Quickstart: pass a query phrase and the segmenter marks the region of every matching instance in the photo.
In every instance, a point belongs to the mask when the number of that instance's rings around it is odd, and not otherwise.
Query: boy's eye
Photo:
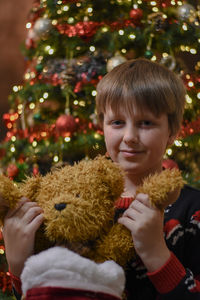
[[[118,126],[123,124],[124,122],[121,120],[115,120],[110,123],[113,125],[114,125]]]
[[[154,125],[153,124],[153,122],[149,120],[144,120],[140,121],[140,126],[147,127]]]

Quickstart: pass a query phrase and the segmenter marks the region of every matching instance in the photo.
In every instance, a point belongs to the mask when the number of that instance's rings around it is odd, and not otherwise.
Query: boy
[[[163,156],[167,147],[172,144],[180,128],[184,109],[185,97],[185,89],[181,79],[163,66],[144,59],[139,59],[123,63],[115,68],[102,79],[98,85],[96,103],[98,116],[104,132],[107,151],[112,160],[120,164],[125,172],[125,190],[117,206],[125,211],[118,221],[131,231],[135,248],[139,257],[130,264],[126,273],[127,279],[127,299],[200,299],[200,283],[196,279],[200,274],[200,191],[187,186],[182,190],[177,202],[165,210],[164,227],[165,239],[163,235],[163,215],[156,209],[150,206],[148,195],[139,194],[129,207],[138,185],[142,183],[143,179],[150,174],[161,171]]]
[[[167,146],[173,143],[181,124],[185,100],[185,90],[182,81],[173,73],[159,64],[143,59],[133,61],[128,61],[116,67],[101,80],[97,89],[97,111],[104,133],[107,150],[112,160],[120,164],[125,172],[125,190],[118,202],[116,213],[125,211],[118,221],[131,231],[135,248],[138,255],[137,259],[129,263],[126,273],[126,285],[127,299],[135,300],[168,299],[172,300],[185,299],[200,299],[200,283],[196,280],[200,273],[200,217],[200,191],[187,186],[185,186],[176,202],[166,209],[164,219],[161,212],[150,206],[148,196],[140,193],[129,207],[137,187],[147,175],[162,171],[162,160]],[[19,288],[17,279],[20,275],[26,258],[32,254],[35,232],[40,225],[43,219],[41,210],[34,204],[30,202],[23,202],[19,208],[9,213],[4,224],[4,235],[7,258],[11,272],[15,275],[14,279],[15,287]],[[15,243],[13,238],[17,233],[17,239]],[[165,237],[163,235],[163,221]],[[15,223],[19,227],[12,227]],[[12,253],[14,247],[16,253]]]

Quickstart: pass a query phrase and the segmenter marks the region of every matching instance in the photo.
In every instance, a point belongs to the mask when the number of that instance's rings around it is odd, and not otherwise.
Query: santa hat
[[[26,295],[27,291],[34,288],[43,287],[52,287],[69,288],[90,291],[105,293],[121,298],[124,290],[125,281],[125,277],[123,269],[113,261],[108,261],[98,264],[89,259],[83,257],[63,247],[54,247],[32,256],[26,261],[24,269],[21,276],[23,294]]]

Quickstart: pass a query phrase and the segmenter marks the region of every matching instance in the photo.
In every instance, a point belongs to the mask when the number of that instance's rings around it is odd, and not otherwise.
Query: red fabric
[[[147,274],[149,278],[152,282],[156,288],[158,292],[162,294],[170,292],[172,290],[176,287],[186,274],[186,272],[183,266],[175,255],[171,252],[171,255],[167,262],[159,269],[154,272],[148,272]]]
[[[115,208],[118,209],[127,209],[131,203],[132,203],[133,199],[132,197],[120,197],[115,203]]]
[[[119,300],[120,298],[107,294],[98,292],[87,291],[75,289],[71,289],[55,287],[42,287],[38,288],[35,288],[28,290],[25,300],[59,300],[90,300],[88,299],[97,300]]]
[[[17,292],[17,293],[21,295],[22,293],[21,286],[21,282],[20,278],[12,274],[13,273],[9,271],[11,279],[12,284]]]

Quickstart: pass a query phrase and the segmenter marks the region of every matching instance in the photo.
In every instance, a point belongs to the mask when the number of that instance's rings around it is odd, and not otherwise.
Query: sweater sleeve
[[[194,276],[191,270],[185,269],[175,255],[172,252],[170,257],[163,267],[156,271],[151,273],[147,273],[149,278],[159,293],[158,299],[162,300],[166,299],[173,300],[182,299],[180,300],[185,300],[189,299],[194,300],[200,300],[200,281],[196,278]]]
[[[14,275],[10,272],[12,285],[13,287],[13,292],[16,299],[19,300],[21,299],[22,292],[21,287],[21,281],[19,277],[18,279],[18,277]]]
[[[200,300],[200,210],[195,210],[190,216],[183,229],[184,234],[176,235],[173,241],[175,246],[179,244],[179,249],[181,245],[183,249],[183,255],[180,261],[177,257],[172,251],[169,259],[160,269],[153,272],[147,274],[150,280],[160,295],[157,299],[175,300],[180,299],[182,300],[187,299],[196,300]],[[183,244],[180,243],[182,240]]]

